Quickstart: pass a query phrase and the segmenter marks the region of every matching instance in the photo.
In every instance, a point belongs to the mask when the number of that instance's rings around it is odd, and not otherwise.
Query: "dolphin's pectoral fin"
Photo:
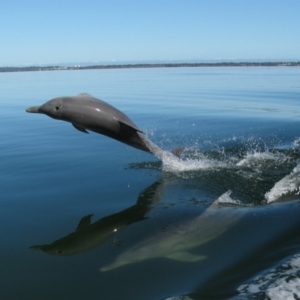
[[[118,121],[120,125],[121,130],[124,130],[135,133],[138,132],[145,133],[137,127],[134,127],[130,125],[119,120]]]
[[[205,256],[192,254],[188,252],[184,252],[185,251],[181,252],[176,252],[166,256],[168,257],[166,258],[172,259],[177,261],[186,262],[194,262],[198,261],[203,260],[207,257]]]
[[[80,230],[89,225],[90,225],[92,216],[94,215],[92,214],[90,215],[88,215],[82,218],[79,223],[76,229],[76,231]]]
[[[78,130],[84,133],[88,133],[88,132],[84,127],[77,125],[73,123],[71,124]]]

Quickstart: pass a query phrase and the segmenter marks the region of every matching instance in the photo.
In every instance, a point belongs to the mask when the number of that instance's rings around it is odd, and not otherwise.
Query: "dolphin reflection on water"
[[[144,220],[146,216],[151,210],[154,204],[160,201],[163,190],[163,180],[162,180],[153,184],[142,192],[139,196],[136,204],[122,211],[105,217],[91,224],[92,215],[85,216],[80,221],[75,231],[64,237],[57,240],[50,244],[38,245],[31,246],[30,249],[36,250],[40,250],[48,254],[60,256],[69,256],[88,252],[101,245],[113,236],[131,224],[137,222]]]

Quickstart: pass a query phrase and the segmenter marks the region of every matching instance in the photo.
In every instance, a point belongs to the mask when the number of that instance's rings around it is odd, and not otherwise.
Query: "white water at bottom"
[[[257,299],[280,300],[291,300],[300,299],[300,254],[297,254],[287,261],[286,261],[277,267],[270,270],[261,275],[258,276],[248,283],[243,285],[239,286],[237,290],[239,294],[230,299],[236,300]],[[164,300],[194,300],[185,294],[180,296],[171,297]]]
[[[286,262],[276,268],[269,271],[265,274],[257,277],[249,283],[241,286],[238,288],[239,296],[237,299],[256,299],[255,295],[263,293],[265,294],[265,299],[280,300],[299,299],[300,295],[300,254],[296,254],[293,258]]]

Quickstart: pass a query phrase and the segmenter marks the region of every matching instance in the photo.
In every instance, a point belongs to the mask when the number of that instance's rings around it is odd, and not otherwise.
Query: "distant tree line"
[[[38,66],[16,67],[0,67],[0,72],[18,72],[41,71],[76,70],[103,69],[115,69],[138,68],[160,68],[183,67],[246,67],[281,66],[300,66],[300,62],[222,62],[218,63],[165,63],[143,64],[130,64],[108,65],[80,66],[79,65],[71,66]]]

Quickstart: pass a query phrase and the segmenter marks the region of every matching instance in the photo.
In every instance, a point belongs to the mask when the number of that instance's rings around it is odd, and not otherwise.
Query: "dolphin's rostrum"
[[[69,122],[78,130],[85,133],[89,130],[104,135],[141,150],[152,153],[161,158],[163,151],[149,140],[141,129],[128,117],[123,113],[109,104],[88,94],[78,94],[80,95],[69,97],[59,97],[51,100],[40,106],[31,107],[26,109],[27,112],[32,113],[38,113],[45,114],[52,118]],[[184,148],[179,148],[172,151],[173,154],[179,157]]]

